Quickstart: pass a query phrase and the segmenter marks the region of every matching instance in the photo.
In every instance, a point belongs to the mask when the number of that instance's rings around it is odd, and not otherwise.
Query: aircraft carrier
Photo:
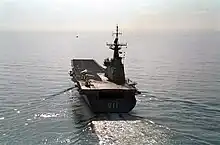
[[[95,60],[91,59],[72,59],[71,64],[72,70],[70,71],[70,75],[75,83],[81,96],[82,96],[93,112],[98,113],[96,112],[109,113],[125,113],[129,112],[134,108],[136,104],[136,100],[135,95],[140,93],[136,87],[136,83],[130,80],[125,78],[124,65],[122,62],[122,57],[120,56],[121,52],[120,51],[123,46],[127,46],[127,44],[120,44],[118,35],[122,34],[118,32],[118,26],[116,26],[116,32],[114,33],[116,36],[112,44],[107,44],[112,51],[113,49],[113,58],[110,59],[108,58],[104,60],[104,66],[99,65]]]

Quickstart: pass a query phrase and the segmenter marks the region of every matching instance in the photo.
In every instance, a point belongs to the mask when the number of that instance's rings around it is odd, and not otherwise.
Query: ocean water
[[[96,115],[92,113],[80,97],[75,89],[67,89],[74,86],[70,79],[68,73],[70,69],[70,60],[73,58],[95,58],[101,65],[106,57],[111,57],[112,53],[105,45],[106,41],[110,42],[114,39],[109,32],[0,32],[0,145],[25,145],[46,144],[50,145],[71,144],[80,144],[84,145],[95,144],[135,144],[139,145],[143,144],[156,145],[220,145],[220,33],[208,31],[196,32],[125,32],[121,40],[128,43],[128,47],[124,49],[125,53],[125,64],[126,76],[138,83],[137,87],[142,91],[142,95],[137,95],[137,106],[128,114],[102,114]],[[79,34],[79,38],[75,37]]]

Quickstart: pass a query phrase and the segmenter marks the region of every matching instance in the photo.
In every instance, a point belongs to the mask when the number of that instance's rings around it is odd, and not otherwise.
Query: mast
[[[107,43],[107,47],[108,45],[110,50],[111,48],[114,52],[113,59],[121,59],[121,57],[119,57],[119,51],[123,46],[127,46],[127,42],[126,44],[122,44],[122,42],[120,45],[119,40],[119,35],[123,35],[121,34],[123,33],[119,32],[118,28],[118,24],[116,27],[116,32],[112,34],[115,35],[116,35],[114,42],[111,44]]]

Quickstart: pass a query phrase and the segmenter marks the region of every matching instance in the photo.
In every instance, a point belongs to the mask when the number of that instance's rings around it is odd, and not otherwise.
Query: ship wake
[[[151,145],[156,144],[166,144],[168,140],[169,128],[155,124],[154,122],[140,117],[132,116],[128,114],[108,114],[107,116],[103,115],[96,118],[96,119],[91,122],[91,126],[92,132],[96,134],[98,136],[99,142],[100,145],[107,144],[115,145],[118,144],[147,144]]]

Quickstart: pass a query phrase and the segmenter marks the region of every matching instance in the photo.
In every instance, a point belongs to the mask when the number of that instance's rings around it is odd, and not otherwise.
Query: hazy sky
[[[33,30],[112,30],[117,23],[123,28],[132,30],[137,29],[209,29],[220,30],[220,0],[0,0],[0,29]]]

